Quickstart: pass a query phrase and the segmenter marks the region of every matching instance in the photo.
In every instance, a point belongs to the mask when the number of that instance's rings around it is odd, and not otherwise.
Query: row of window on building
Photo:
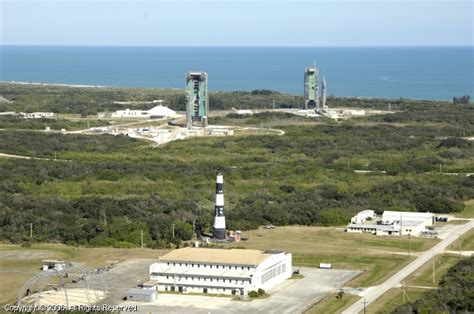
[[[205,293],[213,292],[214,293],[222,293],[226,294],[227,291],[231,291],[231,295],[235,295],[241,292],[237,289],[216,288],[208,288],[202,287],[204,288],[195,288],[191,290],[203,289],[202,290],[202,292]],[[179,287],[171,286],[165,286],[165,291],[173,291],[186,292],[187,290],[187,288],[186,287],[178,286]]]
[[[204,267],[202,268],[207,268],[226,269],[230,270],[232,269],[239,270],[237,269],[246,270],[250,270],[250,267],[238,266],[215,265],[209,264],[210,265],[204,264],[198,264],[190,263],[192,264],[184,263],[179,263],[171,262],[167,262],[167,265],[170,266],[183,266],[187,267],[192,266],[190,267],[195,267],[195,264],[199,269],[202,265]]]
[[[179,275],[178,280],[186,279],[184,280],[193,280],[197,279],[197,281],[201,281],[201,279],[205,282],[209,281],[209,282],[226,283],[226,282],[231,283],[239,284],[244,284],[246,281],[250,283],[250,279],[238,279],[240,280],[234,279],[228,279],[222,278],[224,279],[214,278],[205,277],[191,276],[180,276]],[[157,276],[157,275],[161,276],[165,276],[165,274],[152,273],[151,275],[153,276]],[[170,277],[173,278],[173,276],[167,275],[166,274],[166,279],[170,279]]]

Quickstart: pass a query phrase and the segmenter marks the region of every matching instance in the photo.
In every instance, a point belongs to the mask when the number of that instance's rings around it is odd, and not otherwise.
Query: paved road
[[[345,310],[342,314],[352,314],[361,312],[364,308],[364,299],[366,307],[390,289],[395,287],[408,276],[430,260],[434,255],[443,253],[448,246],[456,240],[457,240],[459,236],[467,232],[474,227],[474,220],[470,220],[467,224],[460,225],[453,228],[451,233],[445,237],[443,241],[439,243],[429,250],[421,254],[418,258],[380,285],[367,289],[360,300],[355,303]]]
[[[0,157],[11,158],[23,159],[36,160],[44,160],[63,161],[71,161],[69,160],[62,159],[46,158],[34,157],[28,156],[16,155],[12,154],[0,153]]]

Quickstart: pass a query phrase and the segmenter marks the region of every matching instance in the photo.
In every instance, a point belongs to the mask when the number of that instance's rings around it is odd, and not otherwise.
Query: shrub
[[[265,290],[261,289],[262,288],[259,288],[257,293],[258,293],[259,296],[261,296],[265,295]]]
[[[249,292],[249,297],[254,298],[258,297],[259,295],[257,291],[253,290]]]
[[[26,248],[28,248],[32,246],[31,242],[23,242],[21,245],[21,247]]]

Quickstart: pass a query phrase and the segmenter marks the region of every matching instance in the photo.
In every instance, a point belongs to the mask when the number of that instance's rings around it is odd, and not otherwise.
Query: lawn
[[[460,247],[459,243],[461,240],[461,249],[464,251],[474,251],[474,230],[471,230],[465,234],[459,239],[452,243],[448,248],[448,250],[459,251]]]
[[[345,293],[342,297],[338,298],[336,293],[334,293],[329,295],[325,298],[311,307],[311,308],[306,311],[305,314],[333,313],[339,313],[347,307],[357,301],[361,297],[354,295],[349,294]]]
[[[474,218],[474,199],[472,199],[464,202],[465,207],[463,211],[459,213],[455,213],[455,216],[461,218]]]
[[[443,254],[439,255],[436,255],[434,260],[435,262],[435,283],[433,283],[433,278],[432,274],[433,266],[432,260],[431,260],[422,266],[410,275],[404,282],[405,285],[412,286],[422,286],[437,287],[440,279],[447,271],[451,267],[459,261],[459,257],[449,254]]]
[[[402,288],[392,288],[373,303],[366,307],[366,313],[370,314],[375,313],[391,313],[394,309],[403,304],[403,297]],[[420,297],[425,293],[430,290],[425,289],[409,288],[405,288],[405,301],[408,302],[408,298],[413,301]]]
[[[243,232],[243,237],[249,239],[238,244],[226,244],[227,247],[237,246],[252,249],[270,249],[281,250],[293,253],[293,265],[300,266],[318,267],[320,262],[331,263],[335,269],[356,269],[364,272],[349,283],[353,286],[370,286],[381,282],[396,271],[401,268],[415,257],[407,257],[408,246],[406,238],[392,237],[379,237],[369,234],[349,234],[344,232],[342,228],[326,227],[287,226],[268,230],[261,229]],[[438,240],[412,237],[411,242],[412,252],[425,251],[439,241]]]

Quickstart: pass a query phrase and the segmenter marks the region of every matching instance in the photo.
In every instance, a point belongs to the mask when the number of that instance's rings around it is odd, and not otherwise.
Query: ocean
[[[205,71],[209,74],[209,91],[229,91],[267,89],[299,95],[303,95],[303,68],[316,64],[320,69],[321,77],[325,76],[329,95],[344,96],[427,99],[446,99],[467,94],[474,96],[474,47],[372,48],[282,48],[209,47],[205,48],[188,47],[115,47],[0,46],[0,81],[14,81],[136,87],[184,88],[186,70]]]

